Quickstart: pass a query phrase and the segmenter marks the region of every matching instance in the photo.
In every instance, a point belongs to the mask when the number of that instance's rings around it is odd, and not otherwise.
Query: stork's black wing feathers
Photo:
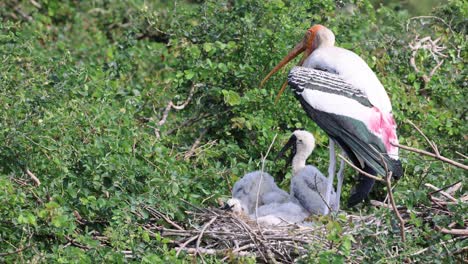
[[[359,102],[363,105],[368,107],[372,107],[372,105],[365,94],[363,94],[360,90],[353,88],[354,87],[336,74],[310,68],[295,66],[290,72],[288,76],[288,83],[296,94],[301,94],[306,89],[311,89],[339,95],[341,96],[345,96]]]
[[[354,100],[367,107],[372,107],[372,105],[364,94],[342,79],[338,75],[304,67],[294,67],[291,71],[288,78],[288,82],[307,114],[334,140],[338,143],[347,154],[355,165],[374,175],[386,175],[385,164],[397,179],[403,174],[401,163],[397,160],[392,159],[387,155],[385,146],[381,140],[369,130],[363,122],[352,118],[322,111],[315,109],[307,103],[301,94],[306,89],[311,89],[345,96]],[[356,204],[366,197],[373,185],[373,179],[363,178],[355,190],[356,192],[350,199],[349,204],[352,205]],[[357,158],[361,158],[365,163],[363,168]]]

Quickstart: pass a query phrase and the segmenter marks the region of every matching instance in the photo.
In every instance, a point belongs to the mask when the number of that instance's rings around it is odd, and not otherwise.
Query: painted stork
[[[291,148],[293,157],[291,161],[292,165],[292,175],[290,191],[292,198],[296,200],[311,214],[321,214],[325,215],[329,213],[329,208],[333,211],[338,211],[339,207],[339,198],[343,181],[342,169],[338,174],[338,179],[337,194],[332,187],[328,184],[332,183],[329,177],[328,179],[314,166],[310,165],[306,165],[306,160],[312,153],[315,147],[315,137],[310,133],[303,130],[295,130],[292,135],[281,151],[279,152],[278,157],[283,156],[284,152]]]
[[[388,96],[383,86],[364,60],[354,53],[348,50],[334,46],[335,42],[335,37],[332,31],[321,25],[314,25],[306,33],[304,37],[261,82],[261,86],[275,73],[302,52],[303,56],[298,65],[303,67],[294,67],[289,74],[288,81],[295,95],[308,115],[312,119],[327,133],[331,140],[337,143],[342,148],[353,163],[364,171],[373,175],[386,175],[386,171],[391,171],[393,176],[397,179],[403,175],[403,169],[398,157],[398,149],[391,143],[398,143],[396,131],[396,125],[392,113],[392,107]],[[348,201],[348,206],[352,207],[365,199],[373,186],[374,180],[360,174],[358,183]],[[288,83],[285,83],[278,94],[277,99],[281,95]]]

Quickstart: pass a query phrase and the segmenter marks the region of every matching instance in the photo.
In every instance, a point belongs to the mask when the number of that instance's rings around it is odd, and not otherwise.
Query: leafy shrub
[[[448,157],[457,158],[455,151],[465,153],[466,120],[464,62],[466,55],[466,14],[468,7],[464,1],[452,1],[431,12],[450,24],[450,28],[439,20],[432,20],[423,25],[408,20],[411,14],[381,6],[375,10],[370,1],[353,1],[355,7],[351,13],[333,1],[210,1],[173,3],[169,1],[157,1],[151,4],[144,1],[49,1],[38,2],[32,1],[11,1],[0,4],[0,53],[2,62],[0,66],[0,189],[0,253],[23,249],[20,253],[0,256],[1,261],[14,262],[29,259],[44,262],[125,262],[124,250],[131,250],[135,259],[144,262],[176,261],[175,253],[164,239],[149,239],[149,234],[138,225],[140,204],[153,204],[176,220],[184,221],[185,200],[202,206],[215,204],[216,199],[229,195],[229,186],[246,172],[258,168],[260,160],[274,137],[278,134],[273,153],[296,127],[306,128],[316,135],[318,146],[311,161],[323,171],[327,168],[327,137],[304,113],[290,93],[285,93],[277,105],[273,99],[286,74],[278,74],[262,89],[258,89],[259,81],[268,71],[302,36],[311,23],[323,23],[335,32],[338,44],[361,55],[378,75],[391,97],[402,143],[421,148],[428,147],[404,119],[417,123]],[[402,152],[406,175],[397,188],[397,200],[409,206],[427,201],[420,183],[428,181],[442,187],[464,178],[463,172],[443,164],[426,162],[417,155]],[[445,61],[426,87],[409,64],[411,53],[408,45],[417,35],[439,38],[447,48]],[[404,248],[408,251],[428,246],[446,238],[414,218],[414,224],[420,226]],[[396,233],[363,241],[368,247],[366,253],[369,261],[390,257],[380,248],[399,244]],[[159,125],[169,100],[178,105],[186,101],[193,85],[195,89],[192,99],[183,110],[170,110],[164,125]],[[430,54],[422,52],[417,57],[417,64],[427,72],[432,67]],[[275,174],[286,174],[283,164],[273,164],[273,154],[267,157],[267,169]],[[32,186],[25,170],[33,172],[43,183],[38,187]],[[421,261],[441,252],[442,247],[433,247]],[[390,216],[384,211],[373,212],[390,221]],[[107,236],[106,242],[98,242],[96,236]],[[325,252],[321,255],[325,260],[333,253]],[[455,208],[462,216],[466,207]],[[184,159],[193,147],[194,156]],[[443,218],[435,220],[446,224],[450,219]],[[287,176],[281,186],[288,188]],[[193,145],[198,137],[201,144]],[[346,175],[355,174],[348,169]],[[64,246],[72,241],[74,246]]]

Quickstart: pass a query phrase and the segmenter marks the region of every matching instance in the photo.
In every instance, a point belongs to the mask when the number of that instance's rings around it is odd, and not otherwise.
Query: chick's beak
[[[279,158],[282,158],[287,150],[292,149],[291,153],[287,160],[285,167],[285,171],[292,163],[292,161],[296,153],[296,145],[297,139],[295,135],[292,135],[288,141],[280,151],[274,161],[276,162]],[[280,178],[281,181],[284,177],[284,175],[283,174]]]

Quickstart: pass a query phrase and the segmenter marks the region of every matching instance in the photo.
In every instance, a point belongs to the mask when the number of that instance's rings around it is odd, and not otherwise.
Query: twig
[[[387,176],[386,179],[387,190],[389,197],[390,203],[391,201],[392,208],[399,221],[400,229],[400,234],[402,238],[402,239],[403,244],[406,240],[405,231],[405,222],[401,216],[398,210],[394,199],[392,190],[391,185],[391,180],[392,172],[390,171]]]
[[[162,118],[160,120],[157,124],[158,127],[159,127],[163,126],[166,122],[170,111],[172,110],[170,109],[180,110],[184,109],[189,103],[191,100],[195,91],[196,87],[198,87],[202,85],[200,84],[195,84],[193,85],[192,85],[187,98],[182,104],[178,105],[174,104],[172,100],[168,103],[164,111],[163,112]],[[159,138],[160,136],[159,131],[161,130],[158,128],[154,128],[156,136]]]
[[[378,207],[383,207],[388,209],[392,209],[391,205],[386,204],[386,203],[375,200],[370,200],[371,205]],[[397,206],[398,209],[402,209],[406,207],[403,206]]]
[[[261,186],[263,182],[263,178],[265,165],[265,162],[277,137],[276,133],[265,155],[262,159],[261,172],[260,182],[257,189],[256,199],[255,214],[256,221],[257,227],[260,231],[260,234],[263,236],[262,230],[258,222],[258,205],[260,192]],[[272,252],[270,248],[269,248],[264,245],[266,247],[267,255],[271,263],[277,263]]]
[[[199,236],[198,236],[196,244],[196,247],[197,253],[200,247],[201,240],[203,236],[203,235],[206,230],[218,217],[216,216],[214,217],[206,224],[205,224],[200,232]]]
[[[445,157],[441,156],[437,146],[434,141],[429,140],[429,139],[422,131],[422,130],[409,120],[405,120],[407,122],[413,126],[425,139],[431,147],[433,149],[434,153],[426,152],[428,151],[421,150],[398,144],[391,144],[398,147],[404,149],[429,156],[433,157],[440,160],[458,167],[468,170],[468,166],[465,165],[452,160]]]
[[[158,122],[158,125],[161,126],[167,121],[167,118],[169,113],[172,108],[176,110],[181,110],[185,108],[191,100],[193,96],[195,89],[198,86],[194,85],[193,84],[190,90],[189,95],[186,100],[186,101],[179,105],[176,105],[172,102],[174,101],[169,101],[163,113],[162,119]]]
[[[414,148],[407,146],[404,145],[391,143],[394,146],[398,147],[398,148],[421,154],[435,158],[439,160],[447,163],[462,169],[467,170],[468,170],[468,166],[457,162],[447,158],[440,155],[439,156],[433,153],[426,151]]]
[[[431,147],[434,151],[434,153],[439,154],[440,156],[440,154],[437,147],[436,146],[434,141],[429,140],[429,138],[423,133],[421,129],[417,126],[410,120],[406,120],[406,122],[413,126],[423,137],[426,141]]]
[[[28,169],[26,169],[25,172],[36,184],[38,187],[41,183],[40,180]]]
[[[77,242],[73,239],[68,236],[64,236],[68,242],[69,242],[73,245],[79,248],[86,250],[90,250],[91,248],[91,247],[81,244]]]
[[[465,155],[457,151],[454,152],[465,159],[468,159],[468,156]]]
[[[448,194],[456,192],[461,186],[461,181],[463,180],[460,180],[456,182],[452,184],[451,184],[439,189],[432,192],[429,194],[431,195],[435,194],[441,191],[447,190],[446,193],[448,193]]]
[[[147,210],[149,212],[153,214],[157,217],[163,218],[167,223],[171,224],[171,225],[179,230],[186,230],[184,229],[176,223],[174,222],[162,213],[153,208],[149,207],[150,206],[143,205],[143,208]]]
[[[424,83],[425,88],[435,73],[440,67],[443,63],[445,59],[439,60],[439,57],[445,58],[448,56],[440,52],[447,48],[443,46],[439,46],[436,44],[440,41],[440,37],[433,41],[430,36],[425,37],[419,40],[417,35],[416,37],[409,45],[411,49],[412,53],[410,59],[410,64],[416,73],[421,74],[422,79]],[[416,63],[416,59],[417,53],[420,49],[429,51],[434,59],[438,63],[431,70],[428,74],[422,73],[422,71],[417,67]]]
[[[260,254],[264,261],[267,262],[266,256],[265,255],[261,249],[260,251],[260,246],[262,246],[262,244],[255,234],[248,225],[247,225],[240,219],[236,216],[234,214],[234,219],[238,222],[243,230],[247,231],[247,233],[251,240],[252,241],[256,244]],[[258,227],[258,222],[257,225]]]
[[[211,116],[213,114],[207,113],[205,113],[198,116],[190,118],[186,120],[179,125],[174,128],[171,129],[166,132],[166,135],[170,135],[174,133],[176,131],[183,127],[189,126],[198,121],[204,118]]]
[[[412,20],[427,19],[433,19],[441,21],[444,25],[448,27],[452,33],[452,34],[456,35],[455,34],[450,25],[441,18],[436,16],[415,16],[417,17],[413,17],[409,19],[408,20],[406,26],[406,31],[410,30],[409,29],[409,25]]]
[[[200,143],[203,137],[204,137],[208,130],[207,128],[203,128],[199,136],[195,141],[188,152],[186,152],[184,156],[184,160],[187,160],[194,155],[196,149]]]
[[[41,9],[42,7],[39,3],[34,0],[30,0],[30,3],[36,7],[36,8]]]
[[[176,247],[176,250],[182,250],[188,253],[189,254],[204,254],[209,255],[224,256],[227,254],[231,254],[240,257],[256,257],[256,254],[251,252],[239,251],[234,252],[229,250],[205,249],[207,248],[187,248],[181,249],[180,247]]]
[[[257,224],[259,227],[258,220],[258,206],[260,191],[263,180],[263,176],[264,172],[265,162],[277,137],[277,135],[276,133],[265,155],[262,159],[261,171],[261,175],[260,182],[257,189],[256,200],[255,215]]]
[[[241,247],[235,249],[228,253],[231,254],[235,254],[239,252],[242,252],[247,249],[254,248],[255,246],[255,244],[249,244],[245,245]],[[230,255],[226,256],[220,261],[224,263],[230,256],[228,256]]]
[[[457,235],[464,236],[468,236],[468,229],[448,229],[440,227],[436,225],[436,229],[441,232],[445,234]]]
[[[366,176],[373,179],[377,181],[384,182],[386,181],[383,179],[370,174],[364,171],[353,164],[348,160],[340,154],[337,155],[349,165],[356,170],[365,176]]]
[[[457,201],[454,197],[449,194],[445,192],[433,185],[428,183],[423,184],[427,187],[432,189],[436,191],[433,193],[436,193],[440,192],[440,194],[441,194],[449,199],[453,202],[457,202]],[[432,193],[428,194],[431,195]]]
[[[434,246],[434,245],[429,246],[431,247],[427,247],[414,253],[408,256],[416,256],[421,254],[425,252],[430,249],[430,248]],[[445,241],[441,243],[438,244],[440,245],[444,245],[452,242],[456,242],[455,241],[460,239],[460,237],[456,237],[458,238],[455,238]]]
[[[328,210],[324,210],[323,215],[327,215],[328,213],[332,211],[332,209],[329,204],[326,198],[324,197],[323,196],[320,191],[317,192],[317,193],[326,206],[326,208],[324,208],[329,210],[327,211]],[[314,180],[314,182],[316,190],[319,190],[318,186],[317,182],[317,178],[319,177],[315,177]],[[330,200],[329,198],[328,200]],[[327,184],[328,186],[328,183]],[[331,190],[330,191],[331,193]]]
[[[22,247],[14,251],[10,252],[8,252],[0,253],[0,257],[2,256],[6,256],[19,253],[30,247],[31,247],[30,243],[29,245]]]
[[[446,193],[447,193],[453,196],[455,193],[456,192],[461,188],[462,184],[461,180],[457,182],[458,183],[453,184],[447,188]]]

